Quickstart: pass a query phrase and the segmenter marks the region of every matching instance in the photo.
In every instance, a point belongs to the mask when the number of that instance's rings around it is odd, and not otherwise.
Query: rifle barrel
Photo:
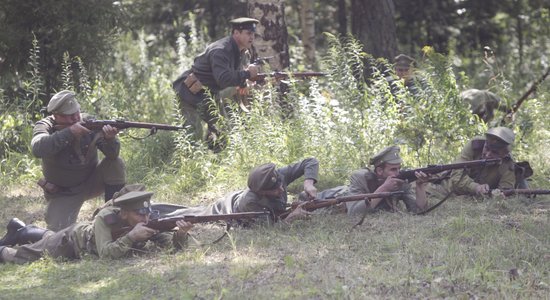
[[[479,166],[492,165],[500,163],[501,159],[496,158],[494,159],[486,159],[469,161],[449,164],[439,165],[432,165],[427,167],[409,170],[402,170],[396,177],[400,179],[412,181],[416,180],[415,172],[423,172],[427,174],[434,174],[449,170],[461,169]]]
[[[501,190],[501,191],[505,196],[516,195],[539,195],[550,194],[550,190],[540,189],[503,189],[505,190]]]

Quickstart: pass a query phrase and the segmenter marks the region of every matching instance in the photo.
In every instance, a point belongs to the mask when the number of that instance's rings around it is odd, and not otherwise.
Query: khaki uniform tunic
[[[353,171],[350,177],[350,184],[348,188],[348,195],[372,193],[382,185],[383,181],[379,180],[374,172],[367,168]],[[398,200],[403,200],[408,211],[414,212],[418,212],[419,208],[416,204],[416,196],[410,184],[404,183],[399,191],[403,191],[405,194],[398,196],[392,198]],[[366,205],[365,201],[357,201],[353,202],[346,202],[346,206],[348,215],[362,214],[371,209]],[[381,210],[392,210],[385,199],[379,203],[375,210],[383,209]],[[390,201],[390,198],[386,199]]]
[[[44,193],[45,197],[48,202],[46,210],[46,220],[49,229],[56,231],[66,228],[75,222],[79,211],[84,201],[101,195],[104,191],[104,185],[123,185],[125,181],[125,169],[124,162],[119,158],[120,144],[119,139],[105,140],[97,131],[78,139],[67,128],[56,130],[56,123],[53,117],[49,116],[37,122],[33,130],[33,136],[31,144],[33,154],[42,159],[42,169],[45,179],[59,187],[60,191],[56,194]],[[97,152],[98,148],[106,157],[99,161]],[[83,115],[83,120],[91,117]]]
[[[451,174],[450,182],[454,193],[461,194],[475,194],[475,189],[478,184],[488,184],[491,189],[513,189],[515,184],[514,161],[509,157],[504,159],[504,162],[498,165],[489,166],[467,169],[466,171],[462,170],[454,170]],[[485,137],[476,137],[465,146],[457,162],[462,162],[482,159],[482,152],[485,141]]]
[[[121,208],[111,206],[103,209],[98,213],[93,222],[86,222],[75,224],[63,230],[56,232],[48,231],[41,240],[35,243],[20,246],[17,250],[15,257],[17,263],[23,263],[33,261],[38,259],[47,253],[51,256],[55,258],[59,257],[71,259],[78,259],[85,253],[99,256],[101,258],[117,259],[129,255],[135,250],[144,248],[146,242],[133,242],[126,233],[117,238],[113,238],[112,232],[128,226],[130,226],[118,217]],[[160,233],[150,238],[151,241],[162,247],[166,247],[172,245],[173,233]]]

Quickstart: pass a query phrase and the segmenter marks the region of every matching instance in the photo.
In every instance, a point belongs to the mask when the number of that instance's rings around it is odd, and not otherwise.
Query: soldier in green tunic
[[[403,180],[396,178],[401,168],[402,160],[399,155],[400,149],[398,146],[391,146],[384,149],[371,158],[370,163],[374,168],[372,169],[366,168],[354,171],[350,177],[350,184],[347,186],[341,186],[323,191],[318,194],[318,199],[327,199],[331,198],[351,195],[384,192],[404,191],[404,194],[400,196],[386,199],[381,198],[371,199],[367,201],[346,202],[336,208],[333,208],[333,212],[345,212],[349,215],[363,214],[367,211],[371,211],[384,210],[391,211],[395,210],[397,201],[402,200],[408,211],[417,212],[424,210],[427,204],[426,193],[426,185],[428,180],[428,176],[420,171],[415,174],[418,179],[415,183],[416,187],[413,189],[411,185]]]
[[[113,194],[125,185],[125,166],[123,160],[119,157],[120,143],[117,138],[118,130],[110,125],[104,126],[101,131],[92,131],[82,126],[79,122],[93,118],[86,114],[81,114],[80,107],[73,92],[64,90],[54,95],[48,103],[47,110],[51,115],[37,122],[34,127],[31,145],[33,154],[42,159],[42,170],[44,178],[39,181],[39,185],[43,188],[47,204],[45,218],[49,229],[56,231],[67,227],[76,221],[79,211],[84,201],[104,194],[106,201],[112,198]],[[99,162],[98,155],[98,149],[106,156]]]
[[[516,182],[514,161],[511,156],[511,151],[515,138],[515,134],[511,129],[504,127],[490,128],[484,136],[475,137],[466,144],[456,162],[460,162],[483,159],[502,159],[501,163],[497,165],[486,166],[464,170],[454,170],[439,184],[429,184],[428,193],[439,197],[449,193],[454,193],[458,195],[486,195],[493,189],[513,189]]]
[[[163,216],[200,215],[227,214],[230,213],[253,212],[269,211],[275,219],[286,211],[288,199],[287,190],[288,185],[303,176],[304,178],[304,192],[307,197],[311,199],[315,198],[317,194],[317,190],[314,185],[317,181],[318,177],[319,161],[314,158],[308,158],[299,162],[291,164],[281,168],[277,168],[275,164],[271,163],[264,164],[252,170],[249,175],[248,180],[248,188],[243,190],[232,192],[210,205],[203,207],[185,207],[168,204],[154,204],[152,209],[158,212]],[[283,219],[288,222],[298,219],[308,214],[305,210],[298,208]]]
[[[123,190],[113,201],[113,206],[105,207],[97,214],[92,222],[77,223],[57,232],[18,224],[22,228],[9,232],[2,240],[6,246],[0,246],[0,262],[24,263],[34,261],[46,254],[54,258],[78,259],[85,253],[96,255],[102,258],[117,259],[131,254],[134,250],[143,249],[149,240],[162,247],[173,246],[179,250],[186,244],[188,231],[192,228],[193,224],[183,221],[177,221],[178,231],[160,233],[153,229],[146,227],[151,211],[150,200],[153,194],[152,192],[133,190]],[[123,230],[121,236],[112,236],[123,228],[129,228],[128,232]],[[16,244],[23,244],[18,247],[12,247]],[[10,222],[8,229],[14,224]]]
[[[250,64],[243,70],[242,61],[247,49],[251,48],[255,37],[255,30],[258,20],[250,18],[240,18],[229,21],[232,25],[232,34],[211,44],[200,54],[196,57],[191,68],[182,73],[172,84],[180,100],[180,108],[186,120],[186,125],[191,127],[197,140],[203,140],[203,130],[202,121],[206,122],[208,127],[207,138],[210,148],[215,149],[220,147],[216,145],[220,132],[216,125],[216,116],[209,110],[208,95],[207,89],[217,102],[221,101],[217,95],[220,91],[229,87],[246,87],[246,80],[257,76],[259,69],[258,65]],[[223,111],[223,106],[219,103],[220,107]]]

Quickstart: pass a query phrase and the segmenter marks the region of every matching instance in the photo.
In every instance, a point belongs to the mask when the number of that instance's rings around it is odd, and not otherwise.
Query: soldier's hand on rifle
[[[381,191],[389,192],[396,191],[400,189],[401,187],[405,182],[405,181],[392,176],[388,176],[385,181],[377,190],[378,191],[383,192]]]
[[[246,69],[246,71],[250,72],[250,78],[248,79],[254,80],[257,75],[259,72],[260,67],[259,66],[254,64],[250,64]]]
[[[304,191],[306,194],[308,198],[308,200],[315,199],[317,196],[317,190],[315,186],[314,185],[314,180],[312,179],[306,179],[304,182]]]
[[[478,184],[475,189],[476,194],[480,195],[484,195],[489,193],[490,189],[489,185],[487,184]]]
[[[104,138],[108,140],[114,139],[118,133],[118,129],[109,125],[105,125],[104,127],[103,125],[102,131],[104,135]]]
[[[147,240],[158,232],[157,230],[147,227],[146,227],[145,223],[141,222],[136,224],[128,234],[128,236],[132,241],[136,242],[141,241],[145,241]]]
[[[294,220],[303,219],[308,219],[311,214],[312,213],[307,211],[302,207],[308,202],[304,202],[299,205],[292,211],[291,211],[288,215],[284,220],[285,222],[290,223],[294,221]]]
[[[181,220],[177,220],[179,221],[176,221],[176,225],[178,228],[177,234],[187,234],[188,231],[194,226],[192,223]]]
[[[431,176],[423,172],[419,171],[415,172],[415,174],[417,179],[416,184],[417,188],[419,186],[425,186],[429,181],[431,177]]]
[[[74,136],[77,137],[81,137],[86,135],[90,133],[90,130],[85,127],[80,124],[82,123],[75,123],[69,127],[69,129]]]

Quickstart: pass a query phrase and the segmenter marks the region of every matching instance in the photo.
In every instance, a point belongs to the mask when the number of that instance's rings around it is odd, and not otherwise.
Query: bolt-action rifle
[[[121,120],[87,120],[82,122],[81,121],[81,125],[91,130],[100,130],[104,125],[109,125],[118,129],[136,128],[140,128],[156,130],[174,130],[172,131],[184,129],[182,126],[176,126],[164,124],[152,123],[140,122],[136,122]]]
[[[146,136],[141,138],[133,137],[131,138],[138,139],[143,139],[149,136],[155,134],[159,130],[169,130],[174,131],[184,129],[184,127],[180,126],[176,126],[164,124],[152,123],[140,122],[136,122],[121,120],[96,120],[93,119],[80,122],[82,126],[90,130],[95,131],[101,130],[105,125],[109,125],[118,129],[121,130],[121,129],[134,128],[150,129],[150,133]],[[55,127],[57,131],[67,127],[67,125],[56,125]]]
[[[176,222],[181,220],[195,224],[196,223],[206,223],[222,221],[228,222],[233,221],[248,220],[263,217],[268,217],[270,212],[244,212],[242,213],[237,213],[213,215],[187,215],[172,217],[166,217],[150,220],[145,226],[159,231],[160,232],[166,232],[174,230],[177,227]],[[132,227],[127,226],[111,232],[113,239],[116,239],[131,231]]]
[[[327,199],[315,199],[304,202],[301,201],[293,202],[289,208],[283,213],[278,217],[285,218],[292,211],[302,204],[301,208],[307,211],[312,211],[321,208],[333,206],[341,203],[348,202],[360,201],[368,199],[381,198],[387,198],[395,196],[403,195],[405,193],[402,191],[398,191],[394,192],[384,192],[363,194],[359,194],[347,196],[331,198]]]
[[[396,178],[404,180],[411,182],[416,180],[415,172],[419,172],[420,171],[426,174],[434,174],[449,170],[461,169],[494,165],[501,163],[501,159],[483,159],[481,160],[476,160],[457,163],[440,165],[430,165],[427,167],[415,169],[407,170],[401,170]]]
[[[504,196],[521,195],[545,195],[550,194],[550,190],[540,189],[503,189],[505,190],[500,190]]]
[[[312,77],[320,77],[325,76],[328,74],[321,72],[283,72],[275,71],[277,72],[265,73],[259,73],[253,78],[252,78],[248,80],[254,81],[260,84],[265,82],[266,78],[272,78],[276,80],[282,80],[290,78],[298,78],[302,79]]]
[[[513,114],[517,112],[519,108],[522,104],[532,93],[536,91],[539,85],[547,78],[550,73],[550,69],[549,67],[546,71],[537,81],[533,82],[531,86],[510,108],[505,111],[505,114],[501,120],[501,125],[502,123],[503,125],[507,115]]]

